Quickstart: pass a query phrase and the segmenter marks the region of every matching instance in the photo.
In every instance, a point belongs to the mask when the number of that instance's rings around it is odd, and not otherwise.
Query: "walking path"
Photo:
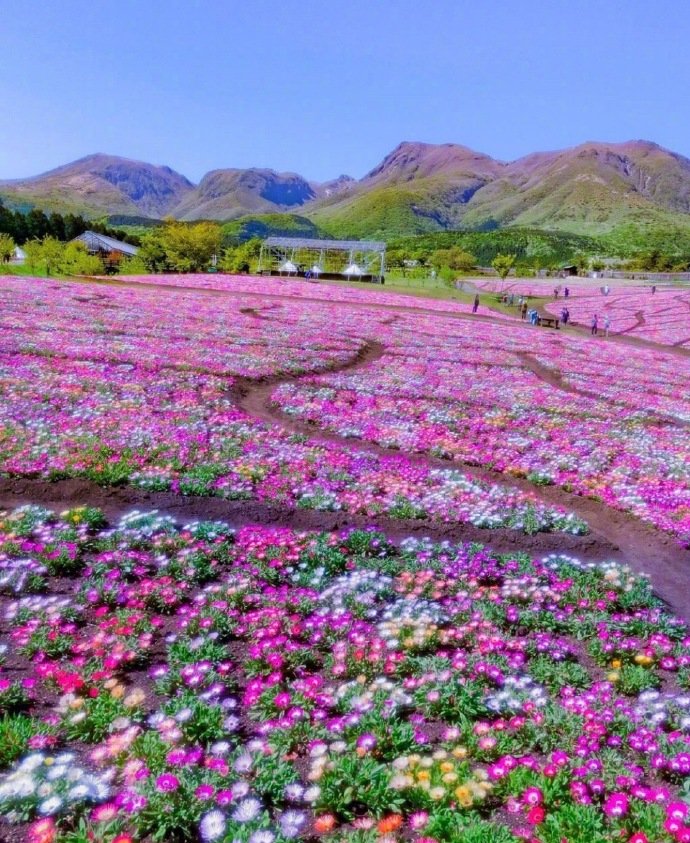
[[[86,503],[101,507],[112,518],[134,507],[156,508],[179,519],[220,518],[236,526],[247,523],[278,524],[306,530],[334,530],[349,527],[376,526],[396,540],[410,535],[441,540],[484,542],[497,552],[524,551],[533,554],[561,552],[594,561],[614,559],[625,563],[638,572],[650,573],[656,593],[679,615],[690,622],[690,593],[684,586],[690,566],[690,550],[679,547],[676,538],[627,513],[612,508],[595,499],[578,496],[555,486],[536,487],[524,478],[513,477],[475,465],[413,453],[404,455],[413,463],[436,468],[463,467],[470,475],[493,484],[526,490],[548,505],[557,505],[575,513],[589,524],[591,532],[586,536],[540,533],[530,536],[508,529],[488,530],[461,523],[441,524],[432,521],[402,520],[272,506],[254,501],[229,501],[213,497],[188,498],[169,492],[154,493],[132,487],[104,488],[83,479],[52,482],[30,479],[0,479],[0,507],[13,507],[29,501],[60,509],[74,503]],[[400,453],[399,450],[340,436],[285,415],[269,399],[276,386],[313,376],[312,372],[302,375],[279,375],[265,379],[239,378],[231,388],[237,402],[250,417],[309,436],[312,441],[337,444],[344,448],[383,454]],[[488,321],[505,325],[505,320],[467,314],[440,314],[420,306],[386,305],[339,301],[330,303],[339,307],[431,314],[452,318]],[[379,341],[369,340],[351,360],[327,371],[354,371],[371,366],[387,351]],[[114,281],[115,286],[152,287],[164,294],[186,289],[195,293],[229,296],[248,294],[202,289]],[[551,385],[563,388],[558,376],[526,354],[522,358],[527,366]],[[323,306],[329,300],[273,294],[255,294],[261,300],[311,301]],[[660,346],[663,351],[687,356],[689,351]],[[657,346],[649,341],[634,340],[636,344]],[[630,338],[611,337],[609,341],[626,341]],[[83,279],[76,283],[94,283]]]

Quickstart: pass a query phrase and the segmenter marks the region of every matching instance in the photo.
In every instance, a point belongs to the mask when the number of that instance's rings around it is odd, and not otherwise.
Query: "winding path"
[[[375,526],[395,540],[411,535],[441,540],[482,542],[498,552],[524,551],[534,554],[564,552],[591,560],[614,559],[624,562],[635,570],[650,573],[655,590],[676,614],[690,622],[690,595],[684,586],[690,566],[690,550],[680,547],[676,538],[634,517],[595,500],[570,493],[556,486],[536,487],[527,480],[464,462],[445,460],[418,453],[403,454],[410,462],[436,468],[463,467],[471,477],[529,492],[542,501],[574,512],[589,524],[591,532],[586,536],[540,533],[531,536],[509,529],[487,530],[467,524],[361,516],[343,512],[326,512],[278,506],[249,500],[233,502],[216,497],[186,497],[170,492],[151,492],[132,487],[104,488],[80,478],[54,482],[32,479],[0,479],[0,507],[13,507],[30,501],[59,509],[85,501],[103,509],[109,517],[117,517],[133,507],[155,508],[180,519],[221,518],[236,526],[259,523],[309,530],[335,530],[350,527]],[[231,389],[239,405],[250,416],[307,436],[315,442],[334,443],[348,449],[389,455],[400,450],[340,436],[283,414],[271,400],[272,391],[282,383],[293,383],[320,373],[314,371],[300,375],[278,375],[265,379],[237,378]],[[254,294],[260,299],[297,301],[359,309],[420,313],[442,317],[506,323],[505,319],[459,313],[443,313],[425,308],[340,301],[275,294]],[[368,341],[349,362],[320,371],[355,371],[371,365],[383,356],[386,348],[377,341]],[[115,286],[146,287],[166,292],[189,291],[196,293],[247,297],[248,293],[116,281]],[[563,388],[557,375],[525,354],[522,362],[549,384]],[[672,349],[646,341],[619,338],[685,356],[690,350]],[[94,283],[83,278],[79,283]]]

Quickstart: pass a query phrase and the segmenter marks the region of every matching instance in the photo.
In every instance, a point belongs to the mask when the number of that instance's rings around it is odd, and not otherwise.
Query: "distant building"
[[[86,231],[72,240],[73,243],[79,241],[85,243],[88,253],[107,258],[110,255],[118,255],[122,257],[134,257],[138,252],[138,248],[132,245],[93,231]]]
[[[106,272],[111,273],[117,272],[123,260],[134,256],[138,253],[138,248],[132,245],[93,231],[88,230],[75,238],[70,242],[80,242],[84,243],[89,254],[94,255],[100,258]]]

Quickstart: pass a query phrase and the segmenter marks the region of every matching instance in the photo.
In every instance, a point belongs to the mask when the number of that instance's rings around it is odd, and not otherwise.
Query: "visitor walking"
[[[566,286],[564,290],[564,297],[567,298],[569,297],[570,289]]]
[[[607,339],[609,337],[609,333],[611,322],[610,317],[607,313],[604,318],[604,323],[605,335]]]
[[[652,285],[652,294],[655,294],[656,290],[656,285]]]
[[[528,306],[526,301],[523,301],[521,308],[521,318],[526,321],[527,316]]]
[[[472,311],[473,313],[477,313],[480,301],[478,296],[480,295],[476,294],[474,300]]]
[[[592,317],[591,322],[591,335],[597,336],[598,332],[598,318],[596,314]]]
[[[564,308],[564,318],[563,320],[565,325],[567,325],[569,321],[570,313],[569,315],[569,310],[566,306],[566,308]]]

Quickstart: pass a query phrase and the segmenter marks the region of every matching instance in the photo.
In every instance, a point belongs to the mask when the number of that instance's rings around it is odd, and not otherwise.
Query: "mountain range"
[[[113,215],[158,218],[168,215],[184,220],[212,219],[226,221],[249,215],[297,213],[315,223],[320,230],[342,236],[376,236],[420,233],[461,228],[479,230],[517,226],[529,226],[588,234],[605,234],[624,227],[657,228],[690,232],[690,160],[647,140],[621,143],[588,142],[563,151],[534,153],[507,163],[457,144],[402,143],[359,181],[344,175],[324,183],[311,181],[295,173],[280,173],[270,169],[220,169],[208,172],[197,185],[170,168],[103,154],[91,155],[38,176],[0,182],[0,200],[9,207],[78,213],[95,218]]]

